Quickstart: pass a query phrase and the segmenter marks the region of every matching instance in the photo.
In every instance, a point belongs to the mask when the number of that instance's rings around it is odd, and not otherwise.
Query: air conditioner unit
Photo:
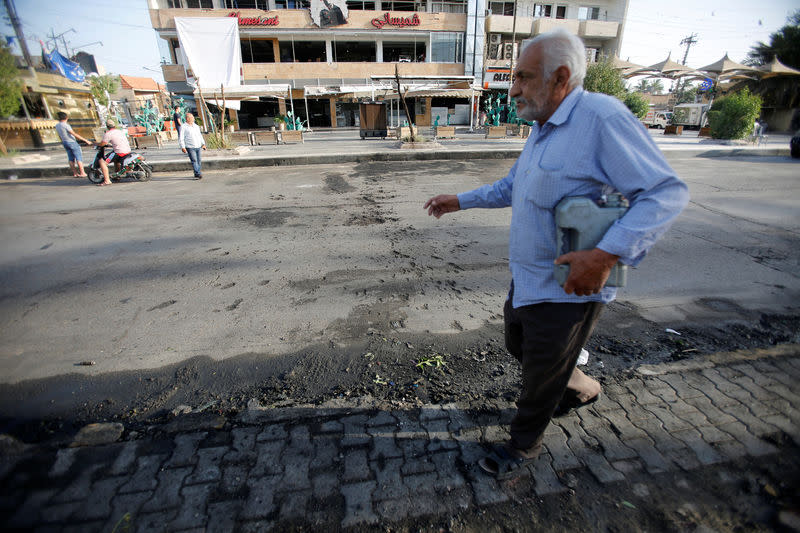
[[[502,35],[500,34],[490,34],[490,43],[493,44],[500,44],[502,41]]]
[[[513,43],[504,43],[503,48],[504,52],[503,53],[503,59],[506,59],[511,60],[514,55],[515,50],[516,52],[516,45]]]

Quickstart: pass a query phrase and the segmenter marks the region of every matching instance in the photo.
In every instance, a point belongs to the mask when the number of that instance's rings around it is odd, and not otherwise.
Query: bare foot
[[[99,186],[105,186],[113,184],[109,181],[110,182],[102,182],[97,185]]]

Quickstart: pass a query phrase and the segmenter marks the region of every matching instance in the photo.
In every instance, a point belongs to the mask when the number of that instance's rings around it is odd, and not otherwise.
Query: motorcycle
[[[105,146],[96,146],[97,153],[94,160],[90,166],[85,169],[89,180],[93,183],[98,184],[104,181],[103,173],[100,164],[100,159],[105,158],[108,164],[109,169],[109,179],[112,181],[119,181],[124,178],[130,177],[140,181],[149,181],[152,177],[152,168],[139,153],[132,152],[125,156],[121,164],[121,168],[119,172],[115,172],[113,164],[108,161],[114,156],[113,150],[106,159],[105,150]]]

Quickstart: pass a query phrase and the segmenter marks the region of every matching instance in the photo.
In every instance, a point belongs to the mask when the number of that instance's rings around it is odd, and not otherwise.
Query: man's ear
[[[559,89],[563,89],[568,86],[571,73],[568,67],[564,65],[560,65],[554,72],[552,76],[553,83],[555,87]]]

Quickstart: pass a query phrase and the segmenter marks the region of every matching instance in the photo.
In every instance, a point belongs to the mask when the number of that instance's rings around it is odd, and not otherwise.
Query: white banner
[[[200,18],[174,17],[181,49],[196,79],[202,87],[241,86],[242,65],[238,21],[237,17],[206,17]]]

